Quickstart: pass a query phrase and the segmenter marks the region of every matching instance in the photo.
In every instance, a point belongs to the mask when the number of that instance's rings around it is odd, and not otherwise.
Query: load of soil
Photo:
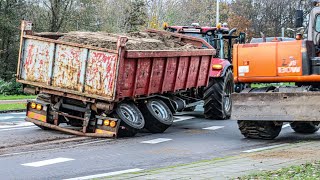
[[[187,43],[183,42],[176,37],[174,37],[168,34],[160,34],[149,32],[132,32],[134,33],[118,34],[129,38],[126,44],[126,48],[129,50],[182,50],[195,49],[199,49],[199,48]],[[96,47],[116,50],[117,40],[118,35],[102,32],[69,32],[60,37],[59,40],[69,42],[77,43]]]

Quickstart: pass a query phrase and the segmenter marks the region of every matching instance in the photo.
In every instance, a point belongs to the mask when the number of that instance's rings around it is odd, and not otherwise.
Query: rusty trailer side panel
[[[23,55],[21,59],[21,67],[20,71],[21,75],[20,74],[21,79],[28,81],[38,82],[47,84],[48,85],[50,81],[51,76],[52,66],[54,56],[54,52],[55,44],[53,43],[48,42],[44,42],[36,40],[26,39],[24,42],[24,48],[22,52]]]
[[[55,40],[40,38],[33,38],[29,36],[23,38],[23,43],[18,80],[23,83],[50,89],[67,92],[73,94],[88,96],[92,95],[99,96],[103,99],[111,101],[115,99],[115,86],[118,61],[118,54],[116,53],[108,52],[70,45],[66,44],[62,44]]]
[[[23,35],[22,40],[20,53],[21,53],[17,75],[17,81],[22,83],[31,85],[42,88],[44,91],[51,90],[59,92],[77,95],[83,97],[92,98],[111,102],[118,101],[125,98],[132,98],[182,90],[199,87],[207,85],[208,81],[212,58],[215,53],[215,49],[173,50],[153,50],[151,51],[125,50],[125,45],[126,37],[118,37],[117,50],[111,50],[98,48],[79,44],[64,42],[58,40],[28,35]]]

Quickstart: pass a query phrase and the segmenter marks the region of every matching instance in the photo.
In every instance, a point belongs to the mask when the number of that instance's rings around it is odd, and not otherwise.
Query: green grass
[[[37,96],[25,95],[12,95],[8,96],[0,95],[0,100],[13,100],[28,99],[35,99],[36,97]]]
[[[316,180],[320,178],[320,162],[316,162],[312,163],[308,163],[303,165],[287,167],[288,168],[283,168],[275,171],[271,171],[256,173],[246,176],[237,178],[237,180],[245,180],[249,179],[256,180],[284,180],[290,179],[291,180],[298,180],[303,179],[312,180]]]
[[[24,103],[22,104],[0,104],[0,111],[15,110],[27,109],[26,108],[26,107]]]
[[[277,86],[275,87],[280,86],[295,86],[295,83],[253,83],[252,85],[251,83],[251,88],[258,88],[270,86]]]

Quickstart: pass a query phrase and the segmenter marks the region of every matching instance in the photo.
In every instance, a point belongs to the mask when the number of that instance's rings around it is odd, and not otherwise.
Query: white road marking
[[[0,120],[6,120],[16,118],[13,116],[3,116],[5,117],[0,117]]]
[[[192,116],[174,116],[175,119],[177,119],[172,122],[178,122],[188,120],[196,118]]]
[[[155,139],[147,141],[143,141],[140,143],[149,144],[155,144],[164,142],[172,140],[173,139],[162,138],[158,138],[156,139]]]
[[[290,127],[290,124],[286,124],[282,126],[282,129],[289,127]]]
[[[269,149],[271,149],[284,146],[288,144],[286,143],[282,144],[276,145],[273,146],[270,146],[259,148],[249,150],[241,151],[247,153],[248,153],[261,151]]]
[[[19,122],[18,124],[14,125],[0,125],[0,129],[17,128],[18,127],[27,127],[34,126],[34,124],[30,122]]]
[[[18,128],[20,127],[16,128],[2,129],[0,129],[0,132],[4,131],[8,131],[19,130],[26,129],[39,128],[35,126],[30,126],[28,127],[22,127]]]
[[[96,143],[103,142],[111,141],[111,139],[106,139],[102,140],[98,140],[89,142],[82,143],[79,143],[75,145],[72,145],[64,147],[55,148],[39,150],[27,151],[20,152],[14,153],[4,154],[0,155],[0,157],[4,157],[8,156],[19,155],[33,153],[42,152],[46,151],[45,152],[56,150],[71,148],[77,147],[85,145],[92,144]],[[53,144],[55,143],[50,143]],[[69,140],[68,142],[70,142]]]
[[[18,112],[14,113],[6,113],[4,114],[13,115],[26,115],[26,112]],[[0,113],[0,115],[1,115],[1,114]],[[2,113],[2,115],[3,115],[3,114]]]
[[[66,180],[83,180],[92,179],[106,177],[117,175],[128,173],[139,172],[137,171],[141,171],[144,169],[134,168],[136,169],[131,169],[119,171],[111,172],[109,173],[99,174],[87,176],[79,177],[67,179],[63,179]]]
[[[15,119],[23,119],[27,116],[23,115],[25,116],[3,116],[1,117],[0,115],[0,121],[4,120]]]
[[[23,164],[20,165],[34,167],[39,167],[55,164],[65,162],[74,160],[75,159],[65,158],[54,158],[56,159],[52,159],[41,161],[29,163]]]
[[[212,127],[202,128],[205,130],[215,130],[220,129],[225,127],[223,126],[210,126]]]

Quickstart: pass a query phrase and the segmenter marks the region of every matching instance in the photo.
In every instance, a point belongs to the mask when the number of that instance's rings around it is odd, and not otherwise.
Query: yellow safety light
[[[214,64],[212,67],[213,70],[219,70],[223,69],[223,66],[220,64]]]
[[[110,127],[114,128],[115,126],[116,128],[116,123],[117,125],[116,121],[111,121],[110,123]]]
[[[31,108],[35,109],[37,105],[35,104],[37,103],[31,103]]]
[[[105,126],[109,126],[110,124],[110,120],[104,120],[104,124]]]
[[[41,109],[42,111],[42,105],[41,104],[37,104],[36,109],[40,111]]]
[[[218,23],[216,28],[219,29],[221,29],[222,25],[221,23]]]
[[[164,22],[162,26],[164,30],[165,28],[165,31],[168,27],[169,26],[167,22]]]

